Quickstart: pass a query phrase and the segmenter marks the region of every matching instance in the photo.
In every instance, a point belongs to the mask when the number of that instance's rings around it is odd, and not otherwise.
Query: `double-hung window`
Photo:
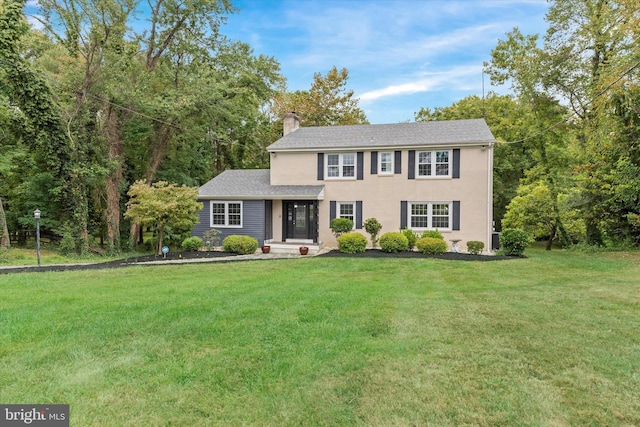
[[[326,155],[326,164],[327,178],[355,178],[356,164],[356,153],[334,153]]]
[[[452,230],[452,202],[410,202],[408,211],[409,217],[408,223],[411,229],[427,229]]]
[[[211,201],[211,227],[217,227],[242,228],[242,201]]]
[[[417,152],[417,177],[451,177],[451,150],[445,150],[443,151],[421,151]]]
[[[350,219],[355,225],[355,202],[338,202],[337,217]]]
[[[389,174],[390,175],[394,173],[393,165],[394,159],[394,152],[381,152],[378,157],[379,161],[379,166],[378,173],[381,175]]]

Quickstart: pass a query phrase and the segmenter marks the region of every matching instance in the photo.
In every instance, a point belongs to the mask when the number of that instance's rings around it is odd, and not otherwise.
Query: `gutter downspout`
[[[492,242],[493,232],[493,161],[494,153],[493,148],[495,143],[490,143],[488,147],[487,159],[488,165],[487,164],[488,170],[487,186],[488,192],[487,208],[488,230],[487,238],[488,250],[489,254],[493,254]]]

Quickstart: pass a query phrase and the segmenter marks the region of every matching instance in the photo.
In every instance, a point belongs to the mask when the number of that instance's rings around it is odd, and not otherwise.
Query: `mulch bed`
[[[484,255],[475,255],[464,253],[447,252],[439,255],[428,255],[413,251],[405,251],[397,253],[389,253],[376,249],[367,249],[364,253],[350,254],[341,253],[340,251],[335,250],[319,255],[321,257],[338,257],[361,258],[407,258],[411,259],[418,258],[423,259],[427,258],[432,259],[436,259],[462,261],[493,261],[517,259],[526,258],[524,257],[506,256],[494,255],[496,256]]]
[[[107,262],[86,264],[75,264],[43,265],[39,267],[27,267],[0,268],[0,274],[27,272],[42,272],[109,269],[137,265],[143,265],[151,261],[169,261],[226,257],[232,257],[237,254],[218,251],[197,251],[195,252],[172,252],[164,256],[152,255],[132,257]],[[364,253],[346,254],[333,250],[316,256],[319,257],[362,258],[393,258],[422,259],[436,259],[462,261],[494,261],[526,258],[527,257],[477,255],[449,252],[439,255],[427,255],[417,252],[408,251],[397,253],[388,253],[375,249],[368,249]]]
[[[151,255],[131,257],[118,260],[103,262],[84,264],[74,264],[42,265],[39,267],[30,266],[28,267],[0,268],[0,274],[27,272],[44,272],[61,271],[84,270],[92,270],[116,268],[134,265],[143,265],[151,261],[200,259],[226,257],[231,257],[236,256],[236,254],[218,251],[198,251],[196,252],[180,252],[170,253],[165,256],[161,255]]]

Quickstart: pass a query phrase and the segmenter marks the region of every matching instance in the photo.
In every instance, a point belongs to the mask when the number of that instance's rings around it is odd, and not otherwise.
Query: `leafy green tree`
[[[128,194],[130,198],[124,215],[135,223],[141,225],[151,225],[155,227],[157,245],[156,250],[160,255],[166,226],[177,228],[190,229],[198,222],[197,212],[203,208],[202,203],[197,202],[198,188],[174,185],[163,182],[157,182],[149,186],[143,181],[138,181],[130,187]]]
[[[56,216],[60,222],[65,222],[72,228],[78,250],[86,251],[88,247],[88,237],[87,220],[88,204],[86,186],[86,153],[76,144],[55,103],[52,91],[42,76],[33,70],[21,51],[24,38],[29,32],[23,13],[24,2],[19,0],[8,0],[3,3],[0,13],[0,65],[6,86],[6,94],[11,103],[19,108],[24,115],[25,120],[26,134],[29,147],[34,153],[35,166],[31,178],[50,178],[45,186],[48,196],[41,209]]]
[[[603,234],[621,235],[620,225],[627,221],[628,210],[612,197],[606,177],[611,173],[615,175],[621,172],[610,166],[618,162],[618,148],[608,149],[625,142],[606,133],[614,109],[612,103],[608,103],[610,91],[625,83],[619,78],[637,76],[638,40],[638,7],[636,1],[620,0],[556,0],[551,6],[546,18],[549,24],[542,46],[538,45],[538,36],[525,36],[515,29],[500,41],[492,53],[492,60],[486,69],[495,84],[510,82],[518,97],[536,106],[536,100],[546,98],[551,101],[566,104],[573,115],[568,124],[557,125],[552,121],[540,121],[539,135],[544,138],[551,129],[564,133],[564,150],[576,165],[564,168],[574,172],[572,185],[582,188],[581,200],[578,201],[586,224],[586,237],[588,242],[598,244],[603,243]],[[561,193],[556,175],[548,182],[550,190],[557,194]]]
[[[313,83],[308,91],[283,92],[274,98],[272,109],[273,118],[280,123],[285,113],[293,111],[300,117],[300,126],[328,126],[362,124],[369,123],[363,110],[359,108],[359,100],[353,97],[354,92],[346,88],[349,75],[347,68],[338,69],[334,67],[324,76],[320,73],[315,73]]]
[[[577,239],[584,233],[584,224],[578,216],[576,210],[569,209],[567,205],[571,195],[563,194],[557,199],[543,179],[530,184],[519,186],[518,195],[509,203],[503,222],[504,228],[517,228],[522,229],[537,239],[546,239],[546,249],[550,250],[554,241],[558,239],[559,227],[565,227],[565,232]],[[561,208],[557,209],[559,199]],[[561,217],[557,214],[561,211]]]
[[[446,107],[438,107],[434,109],[422,108],[415,114],[415,121],[450,120],[484,118],[492,132],[498,142],[494,147],[494,180],[493,184],[494,214],[493,218],[497,229],[501,230],[501,221],[506,211],[506,207],[515,195],[521,179],[525,177],[525,172],[535,164],[532,141],[515,144],[511,144],[506,142],[519,141],[526,137],[531,128],[534,121],[534,114],[529,105],[509,95],[499,95],[491,91],[484,100],[476,95],[471,95]]]

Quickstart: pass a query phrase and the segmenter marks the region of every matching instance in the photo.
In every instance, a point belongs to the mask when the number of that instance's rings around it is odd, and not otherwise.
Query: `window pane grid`
[[[354,204],[352,203],[340,203],[339,208],[339,217],[343,218],[347,218],[351,220],[352,221],[354,221]]]
[[[328,154],[326,167],[327,171],[327,177],[332,178],[351,177],[355,177],[356,165],[356,157],[354,153],[344,153],[342,154]]]
[[[449,176],[450,172],[450,151],[436,151],[432,152],[428,151],[418,152],[417,173],[419,177],[440,176]]]
[[[242,226],[242,202],[212,202],[211,208],[212,216],[211,221],[213,226],[229,227],[230,226]]]
[[[393,172],[392,165],[392,154],[390,153],[381,153],[380,156],[380,173],[391,173]]]
[[[411,228],[428,228],[428,204],[411,204]]]
[[[411,203],[410,206],[409,223],[411,228],[438,229],[450,229],[450,203]]]

